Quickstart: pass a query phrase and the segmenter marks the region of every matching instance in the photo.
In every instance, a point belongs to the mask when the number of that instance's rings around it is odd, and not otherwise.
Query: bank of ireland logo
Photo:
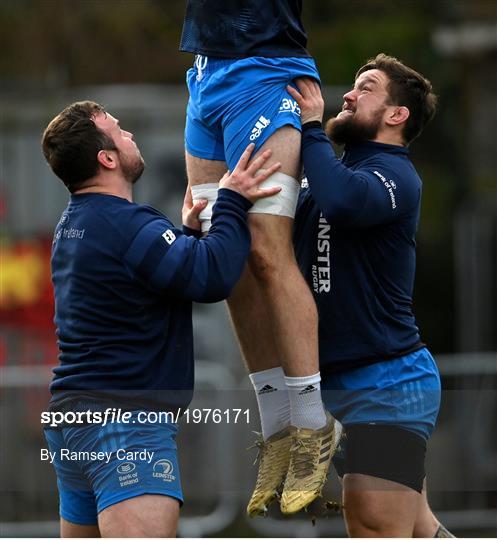
[[[161,478],[165,481],[170,482],[175,480],[176,478],[172,473],[174,472],[174,468],[172,462],[167,459],[161,459],[154,463],[153,470],[153,478]]]
[[[128,462],[127,462],[120,464],[117,468],[117,472],[120,474],[126,474],[130,473],[135,470],[136,466],[134,463]]]
[[[117,466],[116,470],[118,474],[118,480],[120,487],[133,486],[139,482],[138,471],[134,469],[136,469],[136,464],[131,462],[124,462]]]

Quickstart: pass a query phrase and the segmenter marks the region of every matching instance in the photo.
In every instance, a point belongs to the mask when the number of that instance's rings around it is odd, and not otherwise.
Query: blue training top
[[[191,400],[194,376],[192,322],[192,302],[215,302],[226,298],[240,277],[249,252],[250,236],[245,213],[252,203],[232,190],[220,189],[213,213],[211,230],[205,238],[197,238],[190,229],[179,230],[160,212],[149,206],[136,204],[119,197],[101,194],[73,195],[55,230],[52,254],[52,278],[55,294],[55,322],[57,329],[60,365],[54,369],[55,376],[50,386],[53,408],[55,402],[94,397],[113,400],[117,404],[141,407],[185,408]]]
[[[226,58],[237,58],[257,56],[270,57],[309,57],[306,47],[307,43],[307,36],[301,21],[302,0],[188,0],[179,50],[213,57]]]
[[[309,188],[301,190],[295,223],[294,240],[298,263],[315,297],[319,314],[319,343],[321,371],[326,372],[340,371],[400,356],[423,346],[412,310],[412,299],[415,271],[415,235],[419,219],[422,184],[405,147],[369,142],[347,147],[341,162],[336,156],[327,136],[315,121],[303,126],[302,155]]]

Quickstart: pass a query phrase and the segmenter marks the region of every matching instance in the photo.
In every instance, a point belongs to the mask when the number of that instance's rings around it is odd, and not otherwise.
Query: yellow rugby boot
[[[339,443],[342,433],[342,425],[327,412],[326,417],[327,421],[325,426],[317,430],[302,428],[292,428],[292,445],[290,451],[290,463],[281,497],[280,507],[283,514],[293,514],[308,506],[313,500],[320,496],[327,477],[328,470],[333,456]]]
[[[266,514],[268,506],[278,495],[278,491],[282,487],[290,462],[290,449],[292,442],[290,426],[270,436],[265,442],[262,437],[253,445],[259,449],[259,454],[260,460],[258,474],[256,484],[252,495],[247,507],[247,513],[249,517],[253,517]]]

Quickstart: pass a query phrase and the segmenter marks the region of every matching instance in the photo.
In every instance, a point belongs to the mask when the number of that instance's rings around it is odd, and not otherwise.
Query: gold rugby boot
[[[254,517],[266,514],[269,504],[278,496],[286,476],[290,461],[290,450],[292,443],[291,430],[290,426],[270,436],[265,442],[261,436],[254,445],[259,449],[259,453],[260,461],[256,484],[252,495],[247,507],[247,513],[249,517]]]
[[[283,514],[293,514],[305,508],[320,495],[326,480],[331,460],[338,446],[342,433],[342,425],[327,412],[326,417],[327,421],[325,426],[317,430],[302,428],[292,428],[292,444],[290,450],[290,462],[281,497],[280,507]]]

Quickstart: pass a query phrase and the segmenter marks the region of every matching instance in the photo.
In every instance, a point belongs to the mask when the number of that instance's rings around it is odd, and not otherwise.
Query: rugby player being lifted
[[[211,208],[217,197],[218,182],[227,169],[232,170],[243,150],[249,142],[255,142],[257,154],[269,148],[274,152],[271,159],[282,163],[281,169],[265,181],[268,186],[281,185],[280,193],[254,205],[249,214],[249,222],[252,239],[251,252],[241,280],[228,300],[229,310],[257,397],[262,426],[261,459],[256,487],[247,509],[249,516],[263,514],[283,483],[280,506],[283,513],[292,514],[305,507],[320,494],[341,432],[341,425],[324,409],[321,397],[318,361],[317,312],[312,295],[297,266],[292,245],[292,228],[299,191],[301,130],[300,109],[286,88],[295,78],[306,76],[319,81],[316,65],[306,49],[307,36],[301,22],[302,0],[198,1],[188,0],[180,49],[196,55],[193,67],[188,71],[187,80],[190,97],[187,110],[185,137],[187,175],[194,201],[207,198],[208,206],[200,215],[203,232],[209,231]]]

